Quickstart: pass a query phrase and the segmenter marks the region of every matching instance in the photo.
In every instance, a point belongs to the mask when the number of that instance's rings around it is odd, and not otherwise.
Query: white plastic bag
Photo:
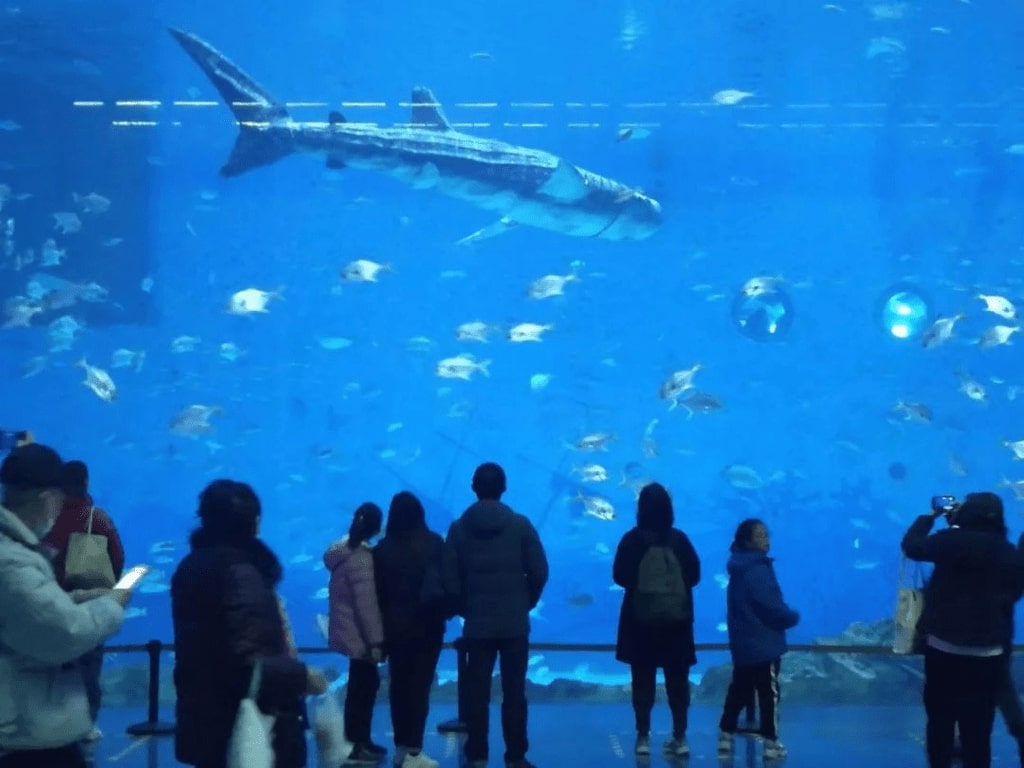
[[[253,674],[248,695],[240,704],[229,743],[226,768],[274,768],[275,758],[272,741],[272,731],[275,720],[273,716],[263,714],[255,703],[260,686],[262,670],[261,662],[257,661],[254,666]]]
[[[314,709],[313,726],[317,748],[319,764],[320,768],[337,768],[348,760],[354,746],[346,739],[343,710],[334,691],[313,698]]]

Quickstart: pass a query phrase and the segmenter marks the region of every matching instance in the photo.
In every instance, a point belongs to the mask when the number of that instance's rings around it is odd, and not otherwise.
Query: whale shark
[[[219,172],[229,179],[296,153],[321,154],[330,169],[350,168],[384,173],[418,190],[431,190],[499,214],[499,219],[459,241],[469,243],[496,236],[520,224],[565,235],[616,241],[639,241],[657,232],[662,220],[661,204],[638,190],[575,165],[551,153],[455,131],[429,88],[417,85],[412,91],[410,122],[391,127],[348,121],[340,111],[331,111],[324,122],[294,121],[285,104],[274,99],[263,87],[209,43],[188,32],[173,28],[168,31],[206,75],[234,115],[240,133],[228,159]]]

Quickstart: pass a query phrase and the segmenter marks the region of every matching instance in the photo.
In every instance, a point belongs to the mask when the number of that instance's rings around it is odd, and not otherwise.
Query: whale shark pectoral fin
[[[418,127],[446,131],[453,130],[431,90],[422,86],[418,86],[413,89],[411,99],[411,122]]]
[[[560,161],[545,183],[540,186],[538,193],[559,202],[568,203],[576,202],[586,196],[589,191],[584,179],[576,167],[566,161]]]
[[[468,245],[486,239],[498,236],[517,226],[517,222],[508,217],[503,218],[457,241],[456,245]]]
[[[440,178],[440,171],[434,163],[427,162],[422,166],[412,182],[412,188],[419,190],[424,190],[429,189],[435,186]]]

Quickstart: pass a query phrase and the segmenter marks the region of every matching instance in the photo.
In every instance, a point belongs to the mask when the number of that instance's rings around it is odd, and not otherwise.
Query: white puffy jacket
[[[88,733],[92,727],[83,680],[77,659],[119,630],[124,620],[124,609],[109,595],[77,605],[57,582],[47,559],[35,549],[39,539],[12,513],[0,505],[0,754],[16,750],[56,748],[76,742]]]

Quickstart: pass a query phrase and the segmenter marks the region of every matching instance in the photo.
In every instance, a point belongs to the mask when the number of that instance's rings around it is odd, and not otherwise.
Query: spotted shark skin
[[[218,50],[192,33],[172,28],[170,33],[205,74],[233,112],[240,132],[228,161],[219,171],[225,177],[233,177],[296,153],[323,154],[330,169],[352,168],[384,173],[417,189],[428,189],[499,214],[499,220],[459,241],[465,243],[492,237],[520,224],[570,236],[619,241],[638,241],[652,236],[662,224],[661,204],[637,190],[581,168],[547,152],[454,131],[430,89],[420,86],[412,90],[410,122],[393,128],[348,121],[339,112],[331,112],[326,122],[300,122],[293,120],[285,106]]]

